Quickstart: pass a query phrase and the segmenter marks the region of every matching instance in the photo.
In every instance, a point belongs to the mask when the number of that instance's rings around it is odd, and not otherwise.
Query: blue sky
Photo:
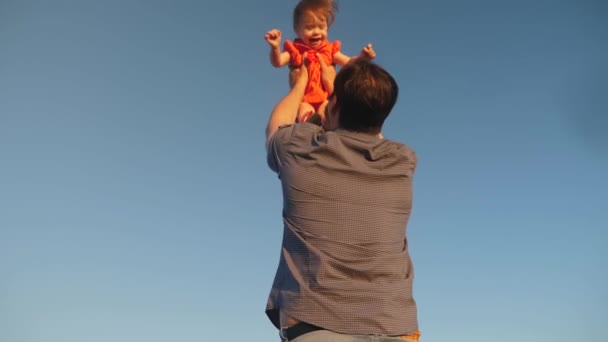
[[[278,261],[281,235],[281,198],[278,180],[266,166],[263,144],[265,122],[274,104],[287,92],[287,70],[270,67],[264,33],[273,27],[283,30],[285,38],[293,38],[290,15],[296,0],[209,2],[195,1],[54,1],[0,0],[0,342],[199,341],[232,338],[266,342],[278,339],[263,311]],[[344,52],[353,56],[368,41],[376,47],[377,62],[393,73],[401,88],[399,101],[384,130],[385,137],[406,143],[418,153],[419,163],[415,179],[415,208],[407,230],[416,271],[415,291],[424,341],[600,341],[608,339],[608,218],[608,134],[608,7],[604,1],[483,1],[343,0],[329,39],[341,39]]]

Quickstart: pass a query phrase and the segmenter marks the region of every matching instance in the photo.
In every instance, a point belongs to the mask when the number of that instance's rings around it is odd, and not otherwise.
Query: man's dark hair
[[[397,100],[398,94],[398,86],[395,80],[388,72],[378,65],[365,60],[358,60],[348,64],[337,73],[334,83],[334,93],[340,113],[339,122],[340,127],[348,130],[369,133],[379,133],[385,120],[391,111]]]

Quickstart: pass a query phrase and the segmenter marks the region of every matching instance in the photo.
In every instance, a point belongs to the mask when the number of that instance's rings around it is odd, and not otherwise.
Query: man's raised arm
[[[308,81],[308,72],[304,62],[301,67],[293,71],[293,75],[295,79],[293,86],[287,95],[280,100],[274,108],[269,119],[266,130],[266,145],[267,149],[271,138],[280,126],[294,123],[300,105],[304,96],[305,89]]]

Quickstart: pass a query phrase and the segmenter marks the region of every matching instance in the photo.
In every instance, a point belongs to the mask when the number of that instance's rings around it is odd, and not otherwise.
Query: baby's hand
[[[280,43],[281,41],[281,37],[282,35],[280,30],[276,29],[271,29],[273,30],[268,31],[265,36],[265,39],[269,44],[272,48],[279,48]]]
[[[374,59],[376,56],[376,54],[371,44],[367,44],[361,51],[360,56],[365,59],[370,60]]]

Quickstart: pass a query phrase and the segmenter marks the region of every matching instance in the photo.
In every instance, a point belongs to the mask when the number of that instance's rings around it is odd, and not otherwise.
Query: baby
[[[297,37],[293,42],[285,40],[282,52],[280,48],[281,38],[281,30],[273,29],[266,33],[265,39],[270,46],[270,62],[275,67],[282,67],[289,64],[290,68],[298,68],[303,62],[304,56],[308,61],[307,65],[309,76],[305,94],[296,118],[296,122],[304,122],[311,113],[319,113],[323,119],[329,96],[333,91],[333,74],[327,71],[335,64],[341,67],[348,63],[351,59],[360,58],[371,60],[377,55],[370,44],[366,45],[357,57],[350,57],[344,54],[340,50],[341,45],[340,41],[329,42],[327,39],[329,27],[333,24],[337,10],[337,4],[332,0],[300,0],[294,10],[293,17],[293,27]]]

